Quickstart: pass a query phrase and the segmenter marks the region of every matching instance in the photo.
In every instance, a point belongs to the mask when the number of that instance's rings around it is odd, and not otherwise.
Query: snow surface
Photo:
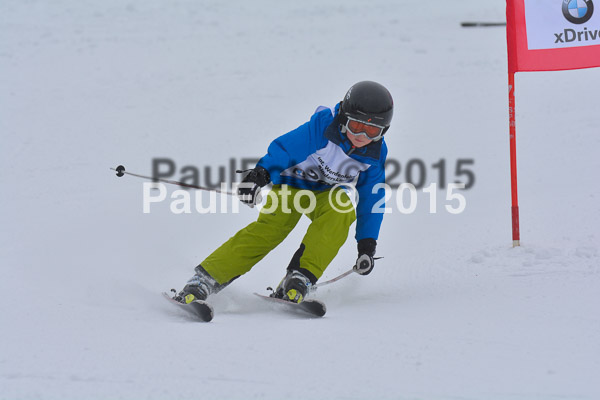
[[[517,124],[522,247],[511,248],[506,55],[505,32],[503,28],[461,29],[464,20],[504,21],[505,1],[358,1],[330,2],[135,0],[74,1],[4,0],[0,3],[0,187],[0,257],[0,399],[600,399],[600,227],[598,69],[547,73],[524,73],[517,76]],[[397,113],[387,137],[389,156],[405,165],[412,158],[426,162],[429,183],[438,181],[431,164],[445,158],[448,182],[453,182],[456,159],[473,159],[476,183],[463,193],[468,203],[463,214],[453,215],[444,210],[446,190],[438,190],[437,214],[429,213],[429,196],[419,191],[417,212],[404,216],[395,206],[382,225],[376,269],[369,277],[351,276],[320,290],[319,297],[329,305],[326,318],[313,320],[277,312],[251,294],[279,281],[308,224],[305,219],[284,243],[233,285],[213,298],[216,316],[211,324],[195,323],[161,299],[160,291],[182,286],[205,255],[257,216],[255,210],[244,209],[238,214],[172,214],[167,201],[142,214],[142,181],[132,177],[117,178],[109,168],[123,163],[129,171],[150,175],[152,158],[169,157],[181,167],[227,166],[230,158],[261,157],[272,139],[304,122],[318,105],[334,105],[354,82],[366,79],[381,81],[394,95]],[[347,270],[355,258],[355,241],[350,238],[323,277],[327,280]]]

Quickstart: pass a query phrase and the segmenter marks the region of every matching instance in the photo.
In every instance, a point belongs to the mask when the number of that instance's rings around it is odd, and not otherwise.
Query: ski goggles
[[[385,127],[378,125],[361,121],[347,116],[347,121],[345,125],[348,132],[355,136],[363,135],[370,140],[378,141],[383,135]]]

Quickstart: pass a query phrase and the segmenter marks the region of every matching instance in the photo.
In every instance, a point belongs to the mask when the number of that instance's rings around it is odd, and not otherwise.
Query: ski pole
[[[327,281],[322,282],[311,286],[311,290],[315,290],[319,288],[320,287],[333,283],[349,275],[354,272],[356,272],[355,267],[354,265],[351,269],[343,273],[338,276]],[[374,257],[374,260],[382,259],[384,257]]]
[[[182,182],[160,178],[155,178],[125,171],[125,167],[122,165],[120,165],[115,168],[110,168],[110,170],[117,171],[116,176],[121,177],[124,175],[128,175],[150,180],[158,181],[183,187],[192,188],[200,190],[209,191],[220,193],[232,196],[235,196],[235,194],[228,191],[224,191],[219,189],[213,188],[209,188],[191,184],[187,184]]]
[[[349,275],[355,271],[353,266],[351,269],[345,272],[334,278],[324,282],[319,283],[313,286],[316,288],[330,284],[335,282]]]
[[[314,290],[318,289],[318,288],[335,282],[349,275],[355,271],[353,266],[351,269],[332,279],[327,281],[316,284],[311,287],[313,291]]]
[[[474,27],[493,27],[506,26],[506,22],[462,22],[460,27],[465,27],[469,28]]]

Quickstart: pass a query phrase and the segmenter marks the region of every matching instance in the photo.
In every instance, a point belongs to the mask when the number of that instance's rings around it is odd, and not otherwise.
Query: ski
[[[295,303],[287,300],[277,298],[259,294],[255,293],[253,294],[265,300],[273,303],[282,305],[286,309],[290,311],[296,311],[316,317],[323,317],[326,312],[326,307],[324,303],[318,300],[311,299],[305,300],[299,303]]]
[[[213,319],[214,311],[211,305],[204,301],[199,300],[195,300],[188,304],[184,304],[177,301],[173,299],[170,295],[163,291],[163,296],[166,300],[184,310],[191,315],[199,319],[204,322],[209,322]]]

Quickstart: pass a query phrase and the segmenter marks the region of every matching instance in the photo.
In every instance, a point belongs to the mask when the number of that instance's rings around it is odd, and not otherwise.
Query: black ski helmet
[[[376,82],[370,81],[361,81],[352,86],[347,92],[342,102],[340,116],[342,125],[345,125],[348,117],[368,123],[379,125],[385,127],[384,132],[389,128],[393,114],[393,100],[389,91],[382,85]]]

